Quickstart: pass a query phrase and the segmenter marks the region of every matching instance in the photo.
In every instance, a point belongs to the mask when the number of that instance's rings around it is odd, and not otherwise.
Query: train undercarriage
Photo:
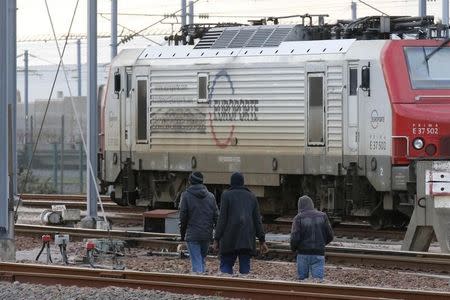
[[[409,195],[405,192],[377,192],[365,177],[357,175],[353,168],[349,168],[344,176],[312,175],[280,175],[280,186],[248,186],[258,197],[261,213],[266,219],[271,219],[285,215],[295,215],[297,211],[297,199],[303,194],[309,195],[314,201],[316,208],[327,213],[331,222],[335,224],[350,221],[365,221],[370,223],[372,227],[378,229],[390,227],[402,228],[407,226],[413,209],[413,195]],[[142,206],[151,209],[162,208],[171,209],[178,207],[182,192],[186,189],[189,173],[181,172],[137,171],[131,168],[131,162],[126,162],[115,183],[104,183],[105,187],[109,185],[113,186],[110,195],[112,200],[122,206]],[[215,195],[219,205],[221,193],[229,187],[224,184],[215,184],[206,182],[208,189]]]

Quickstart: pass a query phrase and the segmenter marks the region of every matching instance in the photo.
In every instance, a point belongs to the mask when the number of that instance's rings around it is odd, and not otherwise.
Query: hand
[[[182,250],[183,251],[187,250],[187,246],[186,242],[184,242],[182,241],[177,247],[177,251],[179,254]]]
[[[266,254],[269,250],[269,249],[266,243],[264,242],[262,243],[260,243],[260,253],[262,254]]]
[[[213,244],[213,248],[214,252],[218,252],[219,250],[219,242],[216,240],[214,240]]]

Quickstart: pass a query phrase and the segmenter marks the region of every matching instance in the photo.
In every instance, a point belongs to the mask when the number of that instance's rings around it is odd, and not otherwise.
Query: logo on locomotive
[[[374,129],[378,128],[379,124],[385,122],[385,117],[379,115],[377,110],[373,109],[371,113],[371,117],[370,121],[371,123],[371,127]]]

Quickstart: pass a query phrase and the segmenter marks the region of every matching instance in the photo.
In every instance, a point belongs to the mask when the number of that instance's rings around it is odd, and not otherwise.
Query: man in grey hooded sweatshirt
[[[213,236],[213,229],[217,222],[218,214],[218,210],[214,195],[208,191],[206,187],[203,183],[203,174],[200,172],[193,172],[189,177],[189,183],[191,184],[181,196],[180,209],[180,233],[182,241],[186,240],[192,266],[192,271],[196,273],[205,273],[205,262],[210,242]]]
[[[324,274],[325,256],[325,246],[333,240],[333,232],[326,214],[315,209],[312,199],[306,195],[299,198],[298,203],[298,213],[294,219],[292,224],[290,245],[292,251],[297,251],[297,268],[299,279],[303,280],[309,277],[310,271],[313,278],[323,280]]]

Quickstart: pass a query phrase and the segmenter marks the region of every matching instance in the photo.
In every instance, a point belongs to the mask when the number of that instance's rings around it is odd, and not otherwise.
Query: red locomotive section
[[[392,109],[392,164],[397,165],[408,165],[411,160],[419,158],[434,159],[450,159],[450,49],[449,44],[442,40],[394,40],[388,41],[381,54],[382,66],[391,103]]]

